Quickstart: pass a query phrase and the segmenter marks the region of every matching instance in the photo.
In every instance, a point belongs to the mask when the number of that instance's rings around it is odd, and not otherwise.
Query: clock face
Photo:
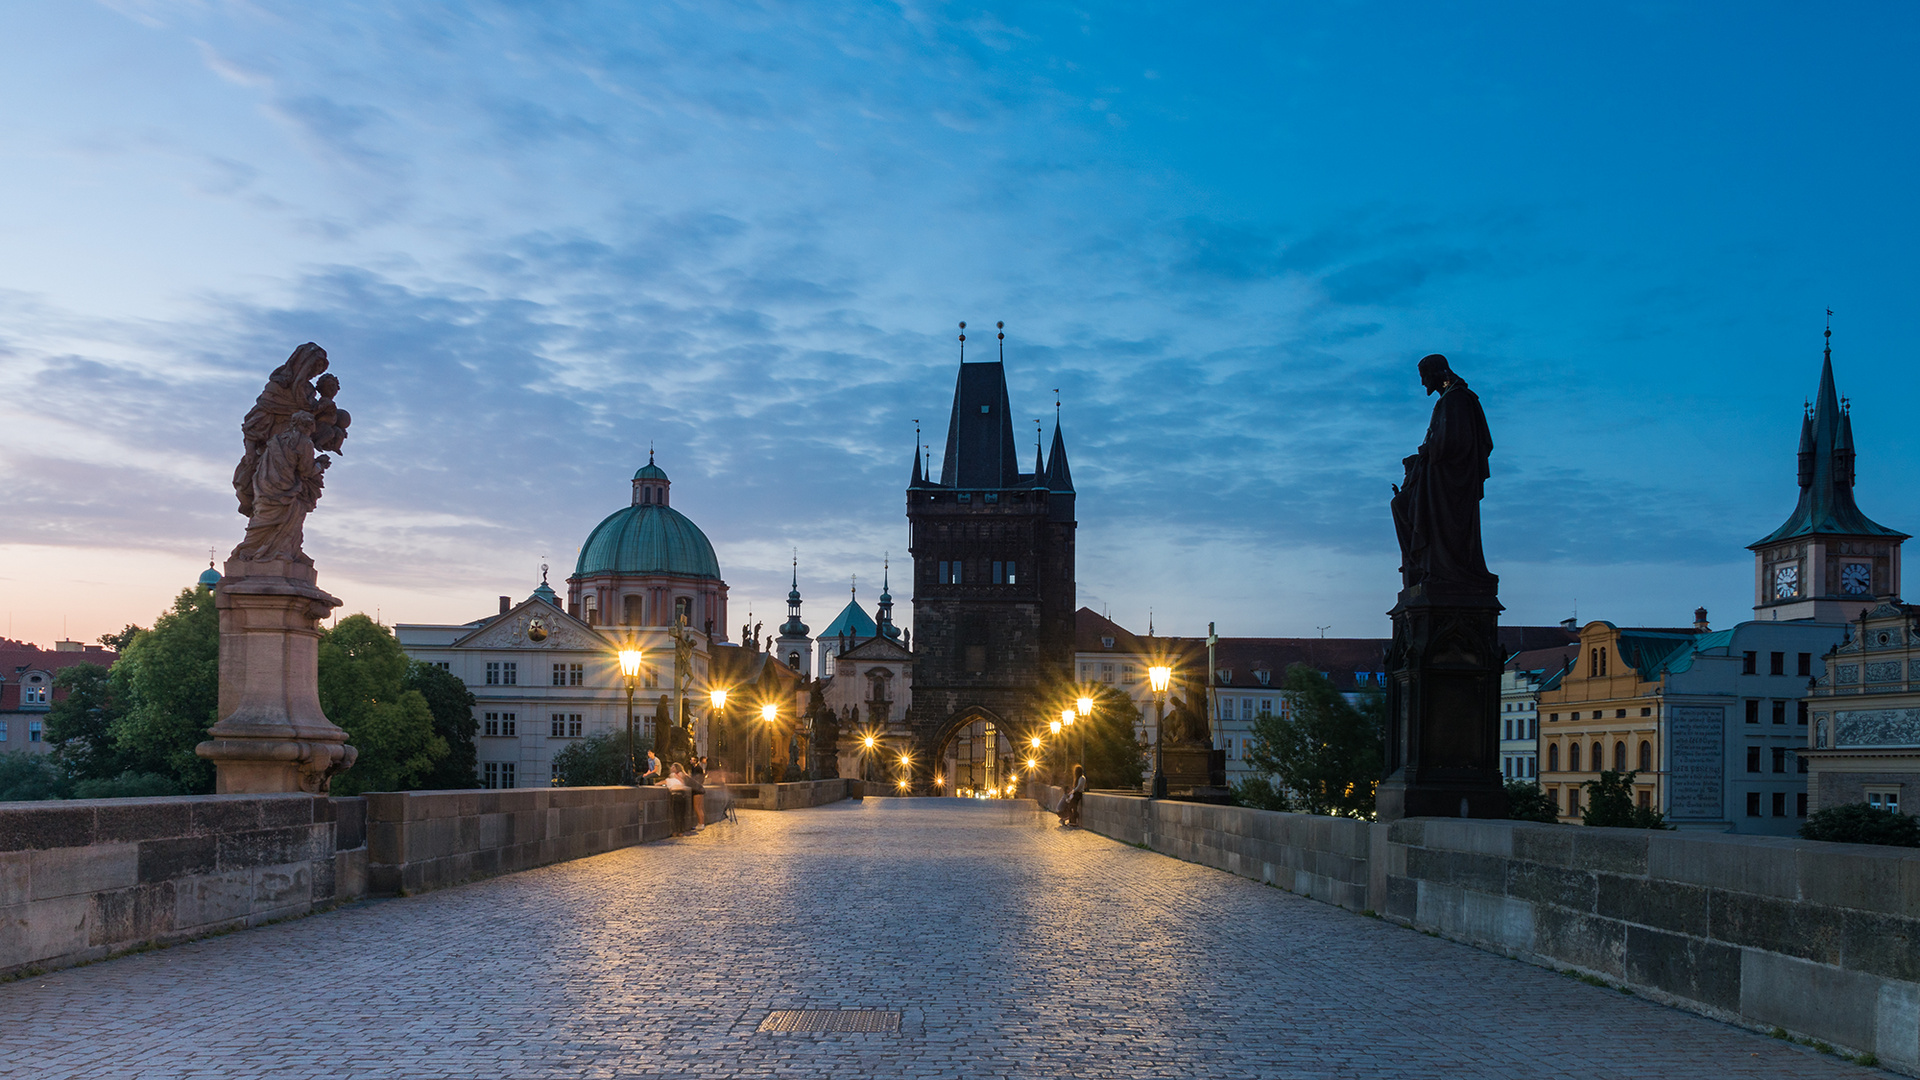
[[[1776,599],[1786,599],[1794,597],[1799,593],[1798,566],[1789,565],[1776,568],[1774,575],[1774,591]]]
[[[1848,563],[1842,567],[1840,577],[1842,586],[1847,593],[1854,595],[1864,595],[1869,592],[1871,585],[1871,570],[1869,564],[1859,563]]]

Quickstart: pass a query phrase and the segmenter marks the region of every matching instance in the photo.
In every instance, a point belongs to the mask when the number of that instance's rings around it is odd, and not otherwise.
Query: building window
[[[483,765],[483,786],[487,789],[496,789],[499,785],[499,763],[486,761]]]
[[[1102,663],[1100,669],[1101,681],[1108,684],[1114,683],[1114,666],[1110,663]]]
[[[1796,816],[1804,818],[1808,813],[1808,794],[1804,792],[1796,793]]]
[[[1644,740],[1640,743],[1639,752],[1639,772],[1651,772],[1653,768],[1652,748],[1650,742]]]
[[[1638,793],[1638,805],[1640,809],[1647,810],[1651,808],[1651,791],[1648,789],[1641,789]]]
[[[1809,718],[1808,704],[1804,699],[1796,702],[1797,724],[1800,726],[1807,726]]]
[[[1770,675],[1785,675],[1785,652],[1770,652]]]
[[[502,662],[502,685],[517,685],[517,662]]]
[[[1006,584],[1011,585],[1017,584],[1016,562],[1010,560],[1006,562]]]
[[[1757,652],[1753,651],[1746,651],[1743,653],[1742,674],[1750,675],[1757,673]]]
[[[1591,769],[1597,772],[1604,769],[1604,750],[1601,743],[1597,742],[1592,744]]]
[[[498,716],[497,712],[488,712],[484,714],[482,729],[482,736],[496,736],[500,735]]]
[[[1786,794],[1781,792],[1774,792],[1771,797],[1772,816],[1783,819],[1786,815]]]
[[[505,712],[500,715],[501,736],[515,736],[517,732],[516,713]]]
[[[1867,805],[1892,812],[1899,812],[1900,808],[1899,789],[1895,788],[1869,788],[1864,792]]]
[[[1784,725],[1786,721],[1786,702],[1781,700],[1776,700],[1772,702],[1772,722],[1777,725]]]
[[[1241,720],[1249,720],[1253,719],[1254,713],[1253,709],[1255,700],[1251,698],[1241,699]]]
[[[991,577],[992,583],[997,585],[1006,583],[1005,574],[1005,564],[1000,561],[993,561],[991,564]]]
[[[1809,677],[1811,674],[1811,654],[1804,652],[1797,654],[1797,674],[1801,677]]]
[[[1797,753],[1794,754],[1794,759],[1796,763],[1796,771],[1800,774],[1806,774],[1808,771],[1808,761],[1804,756]]]
[[[565,736],[565,714],[556,713],[551,715],[550,722],[550,737],[559,738]]]
[[[551,678],[551,686],[566,686],[566,664],[556,663],[552,665]]]
[[[1263,716],[1271,716],[1273,711],[1272,708],[1272,699],[1260,699],[1258,715]]]
[[[0,720],[0,742],[5,742],[9,737],[8,724],[5,720]]]
[[[568,714],[568,732],[567,737],[572,738],[582,737],[583,732],[583,714]]]
[[[1786,773],[1786,748],[1777,746],[1771,748],[1772,768],[1773,773]]]
[[[27,741],[30,743],[38,743],[42,741],[43,737],[43,732],[42,721],[28,721],[28,737]]]
[[[1761,816],[1761,795],[1757,792],[1748,792],[1746,796],[1746,816],[1756,818]]]
[[[1568,788],[1568,815],[1576,815],[1580,813],[1580,788]]]
[[[1559,771],[1559,749],[1557,744],[1553,744],[1548,746],[1547,771],[1550,773]]]
[[[1746,699],[1745,704],[1745,721],[1749,724],[1758,724],[1760,702],[1756,699]]]
[[[1615,718],[1625,718],[1626,714],[1626,709],[1616,709],[1615,714]]]
[[[1614,751],[1614,771],[1623,773],[1627,771],[1627,748],[1624,741],[1617,742]]]
[[[797,672],[801,672],[801,653],[797,651],[792,651],[788,654],[787,663],[790,668]]]
[[[628,595],[623,598],[623,622],[627,625],[640,625],[643,615],[643,597],[638,595]]]
[[[1224,698],[1219,702],[1220,718],[1223,720],[1229,720],[1233,719],[1233,700]]]
[[[1134,664],[1127,663],[1122,665],[1121,672],[1121,676],[1123,684],[1130,684],[1135,683],[1138,679],[1137,671]]]
[[[1536,759],[1532,758],[1526,758],[1527,776],[1530,778],[1536,776]]]
[[[1568,748],[1568,770],[1574,772],[1580,771],[1581,749],[1580,745],[1576,742],[1570,744]]]
[[[1747,746],[1746,771],[1750,773],[1757,773],[1761,772],[1760,759],[1761,748],[1757,746]]]
[[[450,672],[451,667],[450,662],[434,662],[433,665],[441,669],[441,670]]]
[[[1640,717],[1649,717],[1652,715],[1652,711],[1651,707],[1642,707],[1640,710]]]
[[[1512,719],[1508,718],[1504,723],[1504,733],[1503,738],[1510,741],[1515,738],[1514,731],[1514,724]]]
[[[1579,721],[1581,718],[1581,713],[1577,711],[1572,713],[1571,712],[1569,719],[1572,721]]]
[[[485,685],[499,685],[500,679],[500,664],[497,662],[487,662],[485,666]]]
[[[1559,719],[1559,713],[1550,713],[1549,718],[1549,722],[1557,722]]]

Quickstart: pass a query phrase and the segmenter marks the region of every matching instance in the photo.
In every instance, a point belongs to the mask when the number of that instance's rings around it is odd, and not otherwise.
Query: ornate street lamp
[[[871,782],[872,760],[877,743],[876,737],[870,733],[863,737],[862,774],[862,782]]]
[[[1171,667],[1163,665],[1155,665],[1148,668],[1149,682],[1156,701],[1156,723],[1154,769],[1150,798],[1163,799],[1167,797],[1167,783],[1163,767],[1165,699],[1171,675]]]
[[[1090,694],[1084,692],[1077,698],[1076,707],[1079,718],[1084,721],[1088,719],[1093,708],[1094,701]],[[1083,725],[1079,732],[1079,755],[1080,763],[1084,770],[1085,764],[1085,741],[1087,728]]]
[[[724,731],[725,719],[725,710],[728,694],[726,688],[714,688],[709,691],[710,706],[709,719],[709,750],[713,749],[717,731]]]
[[[625,683],[627,699],[627,723],[628,745],[627,782],[632,785],[638,778],[635,730],[634,697],[642,663],[642,651],[635,645],[619,651],[618,656],[620,667]]]

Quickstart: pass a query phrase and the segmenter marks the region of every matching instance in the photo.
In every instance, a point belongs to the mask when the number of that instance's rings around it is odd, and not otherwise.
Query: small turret
[[[632,506],[652,505],[665,506],[669,505],[670,480],[665,472],[655,464],[653,452],[650,447],[648,463],[635,473],[633,480]]]
[[[1815,437],[1813,423],[1813,412],[1810,404],[1804,416],[1798,453],[1798,483],[1802,489],[1812,486],[1815,473]]]
[[[1855,483],[1855,455],[1850,416],[1850,403],[1844,399],[1839,420],[1834,452],[1834,478],[1836,484],[1850,489]]]
[[[900,635],[900,630],[894,626],[892,618],[893,599],[890,594],[890,568],[888,560],[883,559],[883,590],[879,598],[877,625],[878,633],[896,641]]]

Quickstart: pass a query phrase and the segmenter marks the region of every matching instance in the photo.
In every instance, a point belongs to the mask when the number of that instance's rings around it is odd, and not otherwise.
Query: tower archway
[[[992,790],[1004,796],[1009,785],[1017,785],[1023,776],[1020,766],[1023,761],[1019,743],[1020,733],[1011,729],[1006,719],[983,707],[971,706],[953,715],[943,726],[934,743],[933,771],[941,780],[943,793],[965,795]]]

